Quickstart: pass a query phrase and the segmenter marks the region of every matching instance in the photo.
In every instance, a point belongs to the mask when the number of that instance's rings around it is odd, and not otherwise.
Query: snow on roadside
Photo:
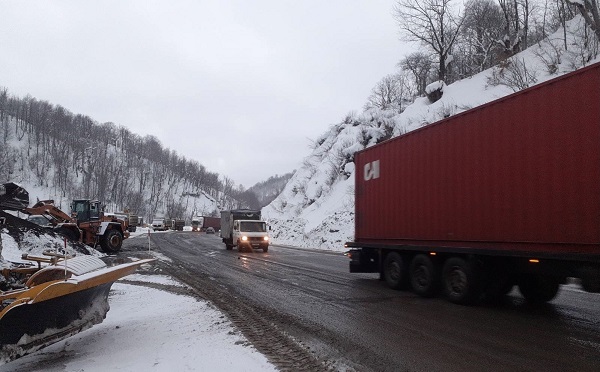
[[[245,339],[225,316],[208,302],[147,287],[118,282],[113,285],[109,299],[110,309],[104,322],[74,336],[0,367],[0,371],[84,371],[88,372],[123,371],[141,371],[145,370],[164,371],[276,371],[275,367]],[[124,279],[149,281],[155,283],[173,284],[174,280],[159,276],[132,275]]]

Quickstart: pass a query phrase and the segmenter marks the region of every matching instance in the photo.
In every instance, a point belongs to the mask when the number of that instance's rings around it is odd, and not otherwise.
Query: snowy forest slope
[[[0,89],[0,182],[16,182],[29,191],[31,201],[53,199],[60,209],[68,211],[71,200],[78,198],[89,198],[101,200],[109,212],[130,211],[144,217],[146,221],[157,216],[190,220],[193,215],[218,216],[221,209],[243,206],[256,199],[255,195],[235,188],[232,180],[207,170],[203,165],[180,156],[174,151],[163,147],[158,139],[152,136],[140,136],[112,123],[99,124],[87,116],[73,114],[59,105],[55,105],[30,97],[20,98],[9,95],[7,89]]]

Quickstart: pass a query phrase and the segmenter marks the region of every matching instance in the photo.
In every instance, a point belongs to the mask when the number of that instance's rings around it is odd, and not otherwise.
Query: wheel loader
[[[119,219],[114,216],[108,216],[104,214],[100,201],[88,199],[75,199],[71,204],[71,215],[67,214],[55,206],[53,200],[42,200],[29,207],[29,194],[25,189],[14,183],[8,183],[0,184],[0,210],[9,210],[18,211],[30,215],[41,215],[47,218],[53,230],[69,239],[79,241],[92,247],[100,245],[102,250],[107,253],[116,252],[120,250],[124,239],[129,237],[127,221]]]

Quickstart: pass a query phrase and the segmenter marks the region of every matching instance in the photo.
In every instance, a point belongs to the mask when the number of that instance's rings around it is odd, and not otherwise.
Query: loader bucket
[[[17,211],[28,207],[29,203],[29,195],[27,191],[23,188],[15,183],[10,182],[8,183],[0,184],[0,210],[13,210]]]

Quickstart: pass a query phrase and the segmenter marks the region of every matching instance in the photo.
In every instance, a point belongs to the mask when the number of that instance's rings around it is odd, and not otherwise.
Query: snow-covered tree
[[[408,55],[399,62],[398,65],[402,70],[410,72],[413,75],[416,88],[417,94],[424,94],[432,67],[432,62],[429,56],[422,52],[415,52]]]
[[[504,19],[501,8],[493,0],[470,0],[465,8],[464,21],[461,34],[460,48],[465,52],[462,53],[468,57],[464,61],[467,65],[465,70],[477,73],[486,69],[498,62],[498,47],[497,40],[502,39]]]
[[[565,0],[570,4],[575,6],[578,10],[585,20],[587,25],[591,28],[596,36],[596,37],[600,42],[600,3],[596,0]]]
[[[463,20],[460,14],[454,6],[454,0],[399,0],[395,8],[394,15],[406,39],[406,40],[418,42],[426,47],[436,56],[438,69],[438,80],[445,80],[447,75],[452,48],[457,39]]]
[[[390,74],[381,79],[372,90],[364,109],[369,109],[375,107],[384,110],[394,110],[398,112],[402,112],[404,108],[403,103],[412,98],[412,90],[405,71],[394,74]]]

